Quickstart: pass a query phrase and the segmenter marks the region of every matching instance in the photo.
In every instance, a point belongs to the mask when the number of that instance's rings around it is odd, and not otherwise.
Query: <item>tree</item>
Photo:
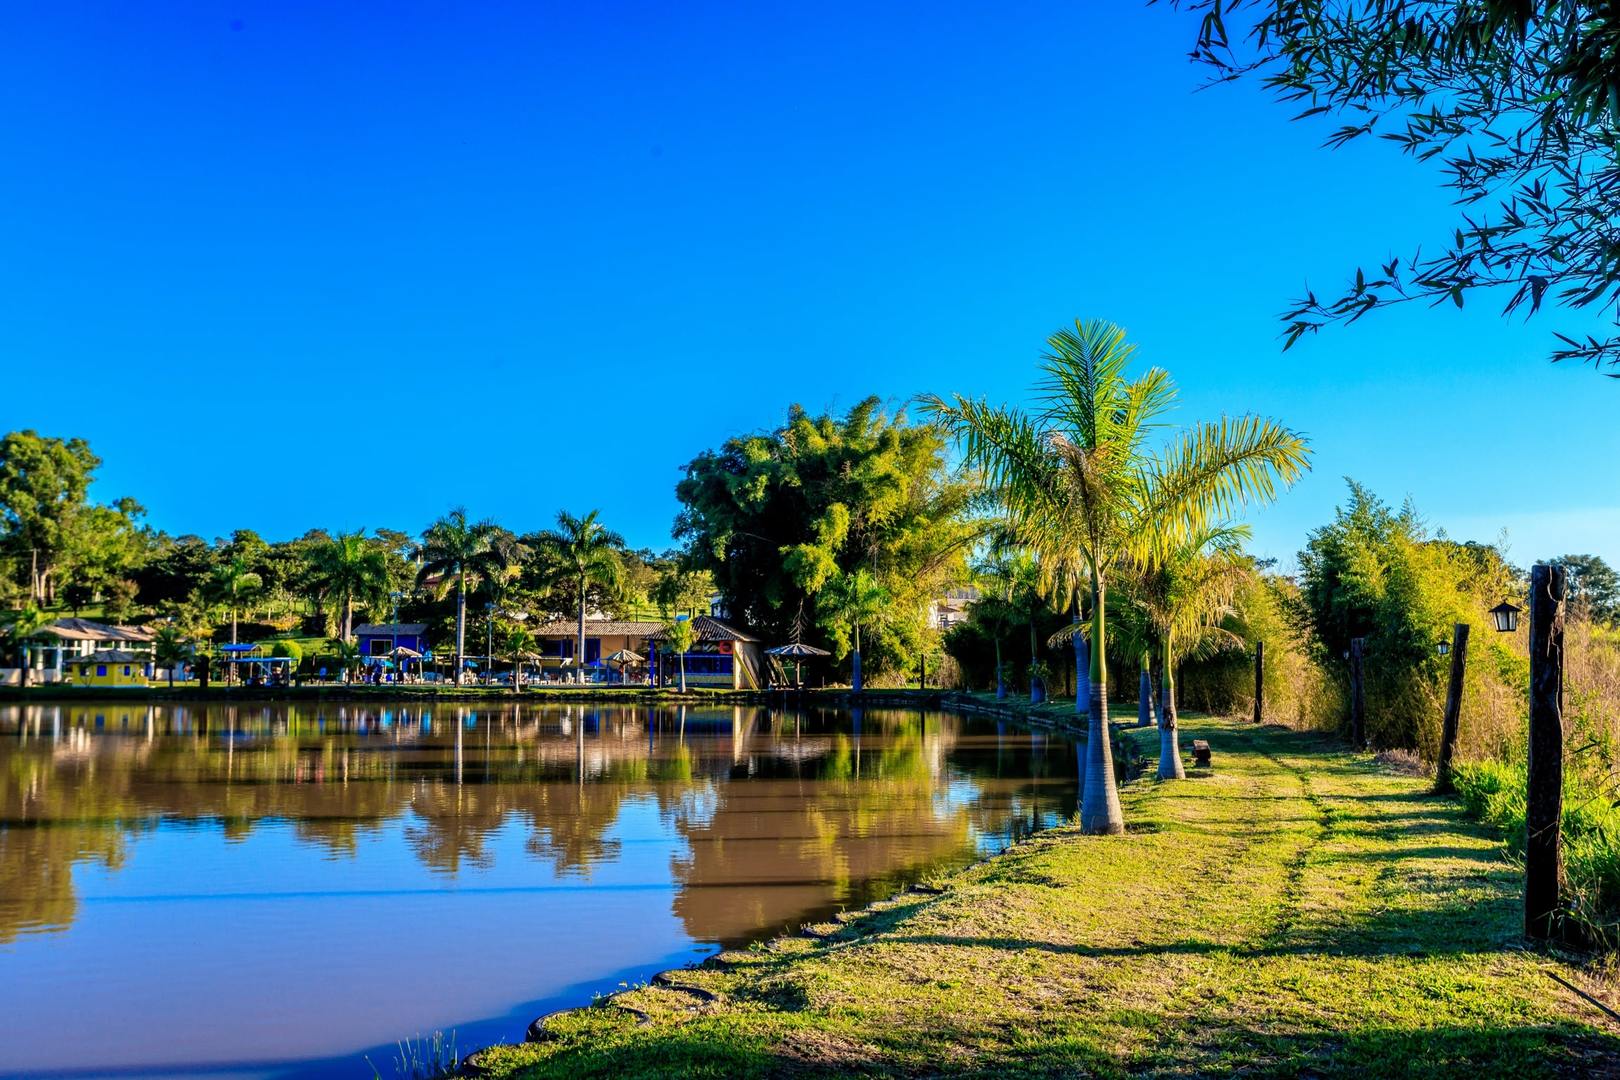
[[[1114,567],[1124,558],[1146,558],[1157,544],[1243,502],[1273,499],[1278,482],[1289,484],[1307,468],[1306,440],[1272,421],[1252,416],[1196,424],[1158,453],[1146,442],[1176,398],[1169,374],[1154,367],[1133,380],[1126,375],[1133,351],[1120,328],[1102,321],[1079,321],[1049,338],[1037,408],[1029,413],[962,397],[928,399],[928,407],[959,438],[968,465],[983,470],[984,481],[1020,542],[1060,563],[1078,558],[1089,574],[1092,597],[1090,703],[1081,818],[1086,833],[1123,833],[1106,716],[1107,586]]]
[[[30,429],[9,433],[0,440],[0,538],[21,564],[29,567],[29,597],[39,604],[51,600],[54,574],[68,546],[68,535],[73,519],[83,508],[92,473],[101,463],[84,440],[45,437]]]
[[[687,543],[686,565],[711,572],[728,616],[768,637],[787,640],[794,618],[831,579],[864,567],[890,595],[890,618],[864,636],[863,659],[871,669],[913,670],[918,656],[935,642],[926,618],[929,602],[968,580],[967,562],[983,524],[970,511],[976,488],[949,466],[945,434],[933,424],[911,422],[903,412],[889,416],[875,397],[862,401],[842,415],[813,415],[794,405],[782,426],[766,432],[734,437],[689,462],[675,492],[682,505],[673,534]]]
[[[1222,628],[1222,621],[1235,613],[1232,603],[1251,566],[1241,548],[1249,533],[1245,526],[1216,526],[1203,528],[1162,546],[1144,566],[1128,588],[1129,597],[1142,611],[1146,628],[1152,639],[1149,651],[1160,721],[1160,756],[1157,779],[1184,779],[1185,771],[1180,753],[1175,679],[1176,667],[1184,656],[1206,652],[1220,645],[1241,645],[1234,635]]]
[[[691,570],[676,564],[668,567],[660,572],[653,587],[652,599],[666,615],[672,613],[684,613],[692,615],[707,613],[709,603],[716,590],[713,575],[707,570]]]
[[[435,522],[423,533],[419,582],[436,576],[444,588],[453,580],[456,589],[455,682],[458,687],[463,684],[466,611],[466,599],[470,575],[475,576],[483,562],[490,554],[501,531],[492,521],[470,522],[465,508],[457,507]]]
[[[385,552],[365,537],[363,529],[320,543],[310,551],[309,579],[318,596],[333,605],[338,627],[338,637],[347,639],[353,636],[354,610],[357,603],[366,605],[381,604],[387,597],[389,581]]]
[[[51,618],[35,603],[29,602],[21,608],[6,615],[0,629],[4,638],[18,653],[20,660],[20,686],[25,687],[29,686],[31,666],[30,644],[43,628],[51,623]]]
[[[174,670],[186,661],[191,654],[191,647],[180,628],[171,622],[160,626],[154,637],[154,660],[157,665],[167,669],[167,680],[170,690],[174,685]]]
[[[1436,252],[1393,260],[1369,273],[1358,268],[1342,293],[1322,299],[1309,292],[1285,314],[1287,345],[1329,324],[1352,322],[1373,309],[1415,301],[1462,307],[1469,293],[1506,293],[1504,313],[1535,314],[1548,299],[1567,309],[1597,309],[1611,322],[1620,321],[1620,267],[1612,253],[1620,247],[1620,225],[1612,195],[1620,148],[1613,132],[1620,113],[1620,22],[1596,0],[1398,0],[1348,4],[1308,0],[1171,0],[1202,18],[1193,56],[1223,81],[1252,76],[1281,101],[1304,107],[1295,119],[1332,114],[1346,121],[1326,138],[1336,148],[1375,134],[1419,161],[1444,160],[1447,185],[1464,208],[1500,199],[1496,212],[1465,209],[1449,243]],[[1611,366],[1620,363],[1620,335],[1561,334],[1551,358]]]
[[[1565,555],[1550,561],[1566,568],[1568,596],[1577,610],[1582,610],[1594,621],[1611,624],[1620,619],[1620,575],[1598,555]]]
[[[975,579],[980,590],[980,597],[970,610],[970,618],[980,623],[993,643],[995,660],[996,700],[1006,700],[1003,641],[1009,630],[1029,608],[1027,597],[1036,591],[1038,574],[1033,557],[1027,552],[1002,544],[992,544],[985,557],[974,565]],[[1036,661],[1032,646],[1031,665]]]
[[[665,640],[671,652],[675,653],[679,659],[679,688],[682,693],[686,692],[685,658],[695,644],[696,634],[692,621],[688,618],[678,618],[665,628]]]
[[[328,640],[328,644],[337,663],[340,671],[346,675],[351,673],[359,667],[361,658],[358,643],[350,639],[334,638]]]
[[[521,627],[511,629],[505,636],[504,644],[513,666],[513,691],[520,690],[522,685],[522,664],[526,654],[532,652],[534,644],[533,634]]]
[[[861,633],[863,626],[871,627],[883,621],[889,599],[887,592],[865,568],[833,577],[816,597],[816,609],[822,625],[833,632],[841,655],[847,639],[852,638],[852,691],[858,694],[863,690],[861,647]]]
[[[237,644],[238,616],[241,606],[258,594],[262,586],[262,577],[249,569],[247,560],[240,554],[215,567],[209,580],[210,591],[214,599],[229,609],[231,624],[231,644]]]
[[[581,517],[577,517],[564,510],[558,514],[556,529],[544,531],[533,538],[532,547],[546,568],[545,575],[553,581],[570,585],[577,590],[577,650],[575,656],[576,667],[582,680],[585,651],[585,621],[588,592],[593,585],[611,589],[623,580],[623,564],[620,552],[624,545],[623,538],[598,523],[596,509]]]

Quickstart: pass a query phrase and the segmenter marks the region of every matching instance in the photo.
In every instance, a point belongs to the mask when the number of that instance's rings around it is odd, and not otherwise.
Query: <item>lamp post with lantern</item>
[[[1525,932],[1532,940],[1553,940],[1561,929],[1561,896],[1562,874],[1561,837],[1563,742],[1562,722],[1563,656],[1567,576],[1563,567],[1539,563],[1531,569],[1528,642],[1530,663],[1528,757],[1527,763]],[[1519,609],[1506,601],[1491,611],[1499,632],[1511,632],[1516,628]]]

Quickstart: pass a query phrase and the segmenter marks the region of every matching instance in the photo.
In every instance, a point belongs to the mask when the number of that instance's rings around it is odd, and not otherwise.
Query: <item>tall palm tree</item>
[[[665,632],[665,640],[668,646],[679,658],[679,689],[683,693],[687,690],[686,679],[685,658],[696,642],[696,631],[690,618],[678,618],[667,626]]]
[[[353,636],[355,604],[376,605],[386,599],[389,585],[386,553],[360,531],[342,534],[315,547],[310,555],[311,580],[319,596],[333,605],[338,621],[338,636],[346,640]]]
[[[0,625],[0,635],[17,650],[20,660],[20,685],[25,688],[30,684],[31,666],[31,643],[44,627],[53,621],[47,613],[30,600],[21,608],[6,615]]]
[[[853,640],[852,661],[852,689],[856,694],[863,691],[861,632],[863,626],[871,627],[881,621],[886,611],[889,595],[868,570],[861,568],[849,573],[840,574],[826,584],[816,598],[818,614],[829,629],[850,631]]]
[[[961,397],[926,399],[925,406],[962,444],[966,465],[980,470],[1018,538],[1035,549],[1059,559],[1079,558],[1088,573],[1091,593],[1090,702],[1081,819],[1084,832],[1106,834],[1124,832],[1106,720],[1107,595],[1110,572],[1122,558],[1143,556],[1179,532],[1185,533],[1242,502],[1274,499],[1278,484],[1290,484],[1309,466],[1306,439],[1272,421],[1253,416],[1197,424],[1157,452],[1147,442],[1176,398],[1170,375],[1156,367],[1133,379],[1126,373],[1133,351],[1119,327],[1100,321],[1079,321],[1049,338],[1037,406],[1028,412]]]
[[[1024,610],[1022,595],[1034,589],[1037,575],[1034,559],[1029,553],[999,542],[992,542],[989,552],[972,567],[980,592],[980,599],[972,609],[974,618],[987,626],[993,641],[996,669],[996,697],[998,701],[1006,698],[1003,652],[1003,639]]]
[[[585,623],[588,592],[593,585],[612,590],[621,588],[627,581],[622,556],[624,541],[620,535],[606,528],[597,520],[599,511],[594,509],[581,518],[564,511],[558,513],[556,528],[535,535],[529,542],[553,584],[565,584],[577,590],[577,639],[575,661],[577,677],[583,681],[585,653]]]
[[[191,647],[180,627],[173,622],[169,622],[160,627],[154,636],[154,663],[167,669],[167,681],[169,688],[173,689],[175,669],[191,655]]]
[[[250,569],[245,557],[238,555],[215,567],[209,578],[210,591],[214,599],[228,607],[231,619],[231,645],[237,644],[239,612],[244,603],[253,598],[262,587],[263,583],[260,575]]]
[[[1235,593],[1250,572],[1241,547],[1250,534],[1246,526],[1217,525],[1203,528],[1185,536],[1143,566],[1127,591],[1142,613],[1144,626],[1152,639],[1149,655],[1160,720],[1160,756],[1157,778],[1163,780],[1186,777],[1179,747],[1178,717],[1175,696],[1176,663],[1188,656],[1228,646],[1241,647],[1241,640],[1221,627],[1222,620],[1232,613]]]
[[[526,629],[520,627],[510,630],[505,637],[505,646],[513,665],[513,691],[522,690],[522,664],[526,654],[532,652],[534,644],[533,635]]]
[[[461,686],[464,680],[463,666],[466,622],[466,600],[470,577],[475,577],[483,563],[494,547],[501,530],[491,521],[471,522],[464,507],[456,507],[425,530],[419,552],[420,558],[419,581],[438,576],[444,588],[453,580],[457,594],[454,684]]]

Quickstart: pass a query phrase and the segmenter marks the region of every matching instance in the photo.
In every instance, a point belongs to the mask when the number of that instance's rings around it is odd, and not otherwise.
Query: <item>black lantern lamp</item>
[[[1516,630],[1519,612],[1523,609],[1507,601],[1505,601],[1489,610],[1494,621],[1495,629],[1499,632],[1512,632]]]
[[[1436,643],[1437,654],[1442,657],[1447,656],[1451,650],[1451,645],[1449,641],[1441,640]]]

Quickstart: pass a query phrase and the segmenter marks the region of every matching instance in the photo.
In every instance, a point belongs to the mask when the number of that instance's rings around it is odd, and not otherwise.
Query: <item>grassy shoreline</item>
[[[1056,829],[935,884],[939,892],[911,892],[829,923],[605,999],[605,1004],[545,1018],[540,1042],[487,1049],[474,1057],[480,1074],[504,1077],[925,1075],[1578,1076],[1620,1074],[1620,1027],[1548,976],[1554,972],[1603,998],[1607,988],[1572,959],[1524,950],[1519,933],[1519,880],[1494,829],[1468,819],[1456,801],[1432,796],[1423,778],[1393,774],[1319,736],[1228,721],[1193,720],[1183,735],[1211,740],[1216,767],[1177,784],[1131,783],[1123,791],[1130,831],[1124,838],[1086,838],[1071,828]],[[1148,728],[1122,737],[1157,741]]]

